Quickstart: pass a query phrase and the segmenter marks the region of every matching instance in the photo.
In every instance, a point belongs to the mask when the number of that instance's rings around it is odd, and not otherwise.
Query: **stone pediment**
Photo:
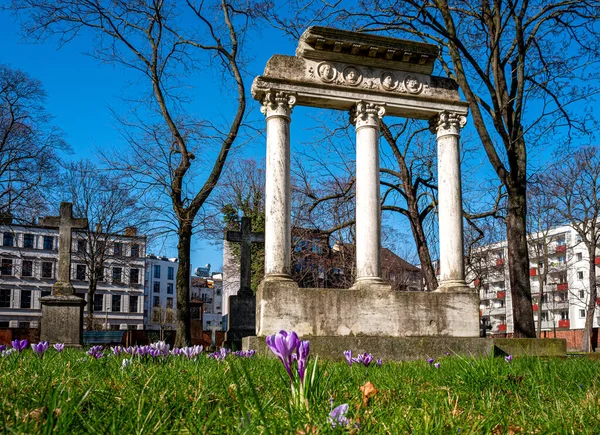
[[[430,75],[439,50],[435,45],[321,27],[311,27],[301,36],[295,56],[275,55],[269,59],[262,76],[256,78],[251,89],[254,99],[261,100],[267,92],[274,90],[295,94],[297,105],[347,110],[351,109],[357,101],[363,100],[386,105],[387,115],[428,119],[442,111],[449,111],[461,114],[467,114],[467,104],[461,101],[457,85],[454,80]]]

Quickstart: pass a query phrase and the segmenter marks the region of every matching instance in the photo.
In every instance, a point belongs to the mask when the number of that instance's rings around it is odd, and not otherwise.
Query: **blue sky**
[[[108,147],[126,147],[115,126],[117,124],[109,109],[126,110],[125,104],[120,97],[135,89],[138,76],[122,67],[107,64],[85,54],[89,50],[91,39],[83,37],[78,38],[60,48],[55,39],[36,44],[24,42],[20,34],[19,26],[14,17],[5,12],[0,12],[1,62],[22,70],[41,81],[47,94],[46,109],[54,118],[53,124],[64,131],[64,136],[74,153],[64,158],[76,160],[84,158],[94,159],[96,150]],[[275,53],[294,54],[295,44],[280,37],[276,37],[266,31],[261,37],[270,44],[262,44],[260,40],[252,41],[253,59],[249,67],[252,74],[247,83],[248,95],[253,76],[261,73],[269,57]],[[192,247],[192,266],[197,267],[211,262],[213,270],[219,270],[222,264],[221,248],[210,245],[199,237],[195,237]],[[202,90],[203,97],[211,103],[208,109],[218,116],[229,108],[219,106],[219,86],[207,85]],[[261,159],[264,155],[264,143],[247,144],[240,152],[244,155]],[[176,257],[176,250],[173,246],[155,247],[154,253]],[[250,98],[248,102],[250,108],[257,112],[258,104]]]

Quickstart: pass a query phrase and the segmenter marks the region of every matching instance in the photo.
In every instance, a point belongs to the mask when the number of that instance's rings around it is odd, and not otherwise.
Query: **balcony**
[[[596,256],[594,260],[595,265],[600,265],[600,256]]]
[[[503,266],[504,264],[504,259],[500,258],[498,258],[497,260],[496,258],[495,265],[498,266]]]
[[[569,283],[557,283],[556,288],[557,291],[567,291],[569,289],[568,284]]]
[[[506,307],[492,307],[490,310],[490,315],[495,316],[505,316],[506,314]]]
[[[568,319],[563,319],[558,321],[558,327],[561,328],[570,328],[570,320]]]
[[[565,253],[567,248],[567,246],[565,245],[559,245],[555,247],[555,249],[554,253],[556,254]]]
[[[479,286],[481,283],[481,279],[477,278],[474,280],[474,284],[476,287],[480,287]]]
[[[500,332],[506,332],[507,328],[507,325],[505,324],[498,324],[497,326],[497,330]]]
[[[539,310],[538,304],[533,304],[533,306],[532,307],[534,312],[540,311]]]
[[[531,268],[529,272],[529,276],[532,277],[537,276],[537,269],[535,268]]]
[[[506,292],[504,291],[499,291],[496,293],[496,297],[499,299],[505,299],[506,295]]]

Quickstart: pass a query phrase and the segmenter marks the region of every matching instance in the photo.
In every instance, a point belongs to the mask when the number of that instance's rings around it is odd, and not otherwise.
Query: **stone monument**
[[[89,225],[86,218],[72,218],[72,203],[62,202],[60,206],[60,216],[54,217],[47,217],[39,219],[40,225],[59,229],[58,257],[58,279],[53,286],[51,295],[40,298],[42,312],[40,334],[40,340],[55,343],[62,343],[70,347],[81,347],[83,343],[83,308],[85,304],[85,300],[74,295],[74,289],[70,281],[72,237],[72,228],[85,228]]]
[[[253,243],[264,243],[264,234],[261,232],[252,232],[251,218],[246,217],[242,217],[241,227],[241,231],[227,231],[226,241],[240,243],[240,288],[237,295],[229,296],[229,316],[228,329],[226,333],[226,345],[235,347],[241,350],[242,338],[245,337],[255,335],[255,328],[256,298],[251,288],[251,248]]]
[[[341,355],[343,350],[364,348],[366,344],[390,351],[384,357],[396,358],[393,348],[400,349],[408,338],[464,338],[479,337],[479,297],[464,280],[462,201],[460,167],[460,132],[466,121],[468,103],[461,101],[456,81],[431,75],[439,49],[434,45],[322,27],[310,27],[300,38],[295,56],[275,55],[268,61],[263,75],[255,78],[252,87],[252,96],[261,103],[261,110],[266,118],[266,182],[265,277],[257,291],[256,336],[244,338],[244,348],[260,347],[264,337],[282,330],[295,330],[298,334],[311,340],[311,347],[324,354]],[[348,111],[356,131],[356,281],[351,289],[300,289],[291,278],[290,179],[290,125],[293,108],[299,105]],[[379,162],[380,121],[385,116],[428,120],[438,144],[440,259],[440,287],[434,292],[394,292],[381,275],[381,224]]]

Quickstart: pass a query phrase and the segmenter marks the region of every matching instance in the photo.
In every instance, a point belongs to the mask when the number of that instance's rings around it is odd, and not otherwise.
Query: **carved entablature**
[[[467,114],[466,103],[461,101],[456,82],[451,79],[432,76],[433,66],[439,50],[433,45],[373,35],[320,27],[311,27],[301,36],[295,56],[274,55],[268,62],[263,75],[256,78],[251,88],[254,98],[262,101],[266,93],[274,91],[290,92],[297,96],[297,105],[350,110],[358,100],[385,105],[390,116],[403,116],[428,119],[442,111]]]

